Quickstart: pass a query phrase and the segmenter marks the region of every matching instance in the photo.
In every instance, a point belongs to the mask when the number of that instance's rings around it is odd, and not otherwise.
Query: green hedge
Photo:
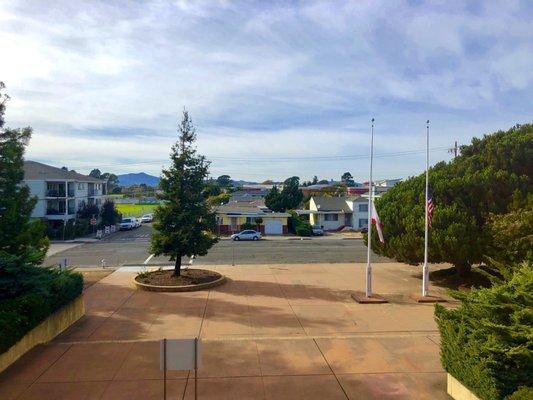
[[[300,217],[295,211],[289,211],[290,215],[291,215],[288,219],[288,228],[289,232],[294,233],[300,236],[312,236],[312,228],[309,222]]]
[[[83,279],[81,274],[49,268],[45,268],[22,264],[15,257],[0,257],[0,353],[4,352],[21,339],[25,334],[36,326],[52,313],[73,300],[81,294],[83,287]]]
[[[440,305],[436,306],[435,313],[441,336],[441,359],[444,369],[484,400],[499,400],[514,393],[520,387],[533,387],[533,269],[530,263],[521,265],[509,281],[497,284],[489,288],[475,289],[467,293],[457,293],[453,296],[463,301],[459,308],[449,310]]]

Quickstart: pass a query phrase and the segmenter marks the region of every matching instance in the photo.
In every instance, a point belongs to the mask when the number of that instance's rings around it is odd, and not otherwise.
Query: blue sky
[[[424,171],[425,120],[431,119],[431,162],[451,159],[445,148],[470,142],[471,137],[530,121],[533,114],[533,31],[529,24],[533,17],[533,5],[527,1],[309,1],[295,2],[209,1],[53,2],[11,0],[0,4],[0,77],[11,97],[6,116],[9,127],[32,126],[35,132],[27,153],[29,158],[86,172],[96,165],[116,173],[143,171],[158,175],[176,135],[176,125],[184,106],[189,110],[198,131],[198,150],[212,160],[211,172],[248,180],[280,179],[294,175],[338,179],[343,171],[350,171],[358,181],[367,179],[370,120],[376,117],[375,174],[378,178],[406,177]]]

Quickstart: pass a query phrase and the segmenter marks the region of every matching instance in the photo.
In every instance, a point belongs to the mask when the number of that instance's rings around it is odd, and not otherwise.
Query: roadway
[[[351,239],[325,236],[302,240],[294,237],[265,239],[256,242],[250,241],[235,242],[225,239],[220,240],[205,257],[199,257],[193,264],[202,265],[224,264],[228,265],[257,264],[329,263],[366,262],[366,247],[361,239]],[[61,263],[66,259],[68,265],[79,267],[96,267],[101,266],[101,260],[105,260],[106,266],[115,267],[134,265],[141,265],[148,260],[147,265],[169,265],[168,259],[164,257],[150,257],[149,244],[152,228],[147,224],[139,228],[131,231],[120,232],[97,242],[80,244],[52,254],[45,260],[44,265],[51,265]],[[373,262],[391,262],[386,258],[373,255]],[[189,261],[184,259],[184,264]]]

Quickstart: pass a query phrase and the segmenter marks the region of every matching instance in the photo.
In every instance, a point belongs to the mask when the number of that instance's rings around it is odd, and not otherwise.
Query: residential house
[[[64,222],[75,217],[78,210],[85,205],[96,204],[99,208],[105,200],[107,191],[106,181],[48,165],[33,161],[24,161],[24,182],[29,188],[32,196],[36,196],[38,200],[31,217],[44,219],[55,225]]]
[[[246,223],[257,225],[255,229],[266,235],[279,235],[288,233],[288,218],[291,214],[278,212],[272,212],[264,207],[245,203],[234,202],[215,207],[215,211],[217,216],[217,228],[219,234],[229,234],[241,231],[241,226]],[[262,222],[257,224],[257,218],[261,218]]]
[[[333,197],[313,196],[309,202],[309,210],[298,210],[297,213],[308,219],[311,225],[319,226],[328,231],[340,230],[345,227],[349,227],[358,230],[362,229],[367,227],[368,217],[368,196]],[[379,198],[379,195],[374,196]]]

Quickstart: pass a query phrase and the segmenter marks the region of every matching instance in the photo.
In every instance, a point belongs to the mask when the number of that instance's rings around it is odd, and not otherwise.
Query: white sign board
[[[194,339],[166,339],[166,370],[192,370],[201,366],[201,340],[192,338]],[[164,363],[165,357],[164,351],[165,345],[163,339],[160,343],[160,366],[161,370],[164,370]]]

